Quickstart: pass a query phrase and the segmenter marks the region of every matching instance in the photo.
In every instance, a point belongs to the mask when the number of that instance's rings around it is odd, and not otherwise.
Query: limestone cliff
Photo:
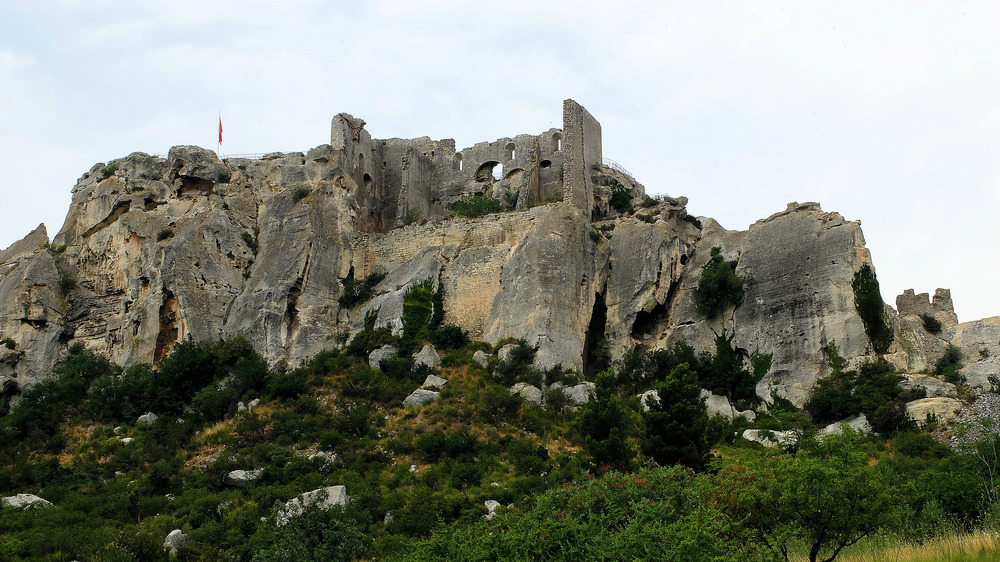
[[[606,338],[615,359],[637,344],[654,350],[683,338],[700,350],[711,349],[715,332],[732,331],[740,348],[774,353],[773,369],[757,390],[765,398],[773,390],[799,404],[826,370],[822,348],[834,340],[844,356],[857,360],[868,352],[864,328],[854,308],[851,281],[856,270],[871,260],[859,225],[812,203],[796,204],[741,231],[727,231],[711,219],[687,217],[685,198],[667,198],[629,213],[618,213],[609,202],[615,190],[627,190],[638,202],[644,188],[624,172],[601,162],[600,126],[584,109],[567,99],[562,130],[495,141],[456,152],[453,141],[370,139],[362,121],[341,113],[334,119],[331,143],[303,153],[268,155],[259,159],[219,159],[214,152],[194,147],[174,147],[166,158],[137,153],[105,165],[97,164],[77,182],[66,222],[50,244],[43,226],[0,254],[0,390],[9,394],[46,376],[68,346],[80,342],[124,365],[160,360],[177,342],[246,335],[271,362],[296,364],[359,330],[367,313],[377,311],[379,324],[401,329],[402,297],[408,287],[429,278],[443,287],[447,321],[490,343],[512,336],[538,346],[537,361],[544,367],[561,364],[585,371],[589,349]],[[946,331],[932,338],[915,324],[920,303],[900,306],[892,359],[905,369],[924,369],[948,342],[964,348],[971,381],[984,385],[997,360],[999,320],[959,325],[943,296],[934,301]],[[692,294],[713,246],[738,264],[737,273],[752,277],[743,305],[710,322],[696,311]],[[376,271],[386,273],[371,300],[346,310],[338,304],[347,278],[360,278]],[[508,210],[474,219],[451,216],[453,203],[476,196],[502,202]]]

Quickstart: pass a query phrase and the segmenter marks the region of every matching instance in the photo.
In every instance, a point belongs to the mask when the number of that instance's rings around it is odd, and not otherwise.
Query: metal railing
[[[610,159],[605,158],[601,161],[606,166],[625,175],[630,178],[634,180],[635,179],[633,175],[621,165],[615,161]]]

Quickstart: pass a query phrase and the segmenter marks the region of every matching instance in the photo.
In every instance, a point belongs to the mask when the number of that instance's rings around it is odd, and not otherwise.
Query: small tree
[[[732,342],[735,334],[728,334],[724,331],[715,337],[716,353],[707,366],[706,374],[700,382],[706,388],[717,394],[725,395],[734,407],[741,409],[757,406],[761,401],[756,392],[756,385],[771,368],[772,355],[755,351],[749,354],[745,350],[733,346]]]
[[[599,467],[607,465],[616,470],[626,470],[636,453],[627,442],[626,424],[628,417],[628,412],[624,404],[614,393],[615,374],[609,369],[598,374],[595,381],[595,394],[582,408],[575,424],[577,431],[581,434],[584,448],[591,458],[593,463]]]
[[[744,288],[747,278],[736,275],[735,270],[738,261],[726,261],[721,254],[721,247],[712,247],[710,259],[703,267],[694,296],[698,309],[710,319],[714,318],[723,312],[729,306],[737,307],[743,303],[744,295]]]
[[[887,352],[894,339],[894,333],[889,321],[881,295],[878,281],[874,271],[869,264],[865,264],[854,275],[852,283],[855,307],[864,324],[865,330],[874,351],[879,354],[883,354]]]
[[[844,434],[829,436],[822,443],[804,442],[797,454],[742,462],[725,467],[719,474],[723,481],[722,489],[730,489],[738,512],[734,514],[757,533],[758,540],[789,561],[789,548],[793,541],[802,541],[808,549],[810,561],[832,562],[845,547],[852,545],[891,523],[900,494],[890,479],[878,465],[872,465],[857,436],[848,428]]]
[[[700,395],[701,390],[696,374],[684,363],[674,368],[664,381],[655,386],[659,399],[652,401],[643,416],[646,428],[646,435],[642,445],[643,453],[661,465],[671,465],[677,463],[699,470],[705,467],[709,451],[709,446],[706,436],[708,421],[707,411],[704,399]]]

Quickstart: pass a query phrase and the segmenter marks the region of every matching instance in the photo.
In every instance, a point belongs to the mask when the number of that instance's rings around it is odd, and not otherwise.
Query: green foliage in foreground
[[[997,502],[1000,438],[991,438],[967,452],[956,452],[909,426],[882,437],[837,436],[820,445],[805,440],[791,453],[739,441],[726,445],[748,422],[707,420],[698,390],[717,358],[680,343],[660,353],[634,353],[617,370],[600,373],[592,401],[575,412],[551,390],[544,406],[529,405],[507,391],[512,381],[579,383],[579,374],[558,367],[542,372],[531,365],[536,350],[520,341],[504,363],[493,354],[487,369],[472,361],[473,352],[495,350],[443,326],[433,329],[435,298],[424,295],[417,346],[438,334],[458,347],[448,350],[438,373],[449,380],[438,401],[418,409],[402,407],[402,400],[421,383],[426,372],[414,370],[412,358],[397,357],[372,370],[366,360],[371,347],[397,341],[369,315],[362,332],[345,348],[321,353],[297,369],[271,371],[243,337],[212,344],[180,343],[159,366],[137,365],[125,371],[77,345],[51,379],[28,390],[0,419],[0,494],[35,493],[55,504],[43,510],[0,509],[0,560],[167,560],[162,540],[173,529],[183,529],[191,541],[175,555],[179,560],[556,559],[773,560],[788,557],[831,558],[840,546],[877,531],[912,541],[929,540],[938,521],[954,522],[955,529],[981,525]],[[352,500],[343,510],[310,510],[284,527],[274,524],[278,506],[304,492],[335,484],[345,485]],[[861,370],[851,375],[851,397],[863,408],[891,384],[890,373]],[[757,428],[814,430],[802,413],[778,399],[757,421]],[[259,479],[241,488],[224,483],[230,470],[262,468]],[[657,388],[662,402],[644,413],[634,393]],[[250,412],[236,412],[236,403],[259,397],[264,403]],[[136,424],[137,415],[152,410],[161,418],[151,425]],[[485,501],[499,502],[496,517],[486,520]],[[844,362],[831,353],[831,365],[843,374]]]
[[[729,464],[720,473],[722,488],[734,491],[732,516],[741,520],[760,542],[788,560],[790,550],[797,540],[805,544],[810,562],[834,560],[841,550],[882,529],[895,527],[897,512],[893,509],[903,497],[891,474],[880,467],[869,462],[869,457],[859,446],[859,440],[848,428],[842,436],[831,436],[822,442],[805,442],[797,454],[780,456],[767,462]]]
[[[470,519],[438,530],[431,538],[419,545],[414,554],[417,560],[611,560],[740,561],[761,559],[763,547],[748,540],[749,536],[735,521],[719,510],[711,499],[714,492],[708,481],[681,467],[667,468],[652,467],[628,474],[614,472],[542,493],[521,508],[501,509],[491,521]]]

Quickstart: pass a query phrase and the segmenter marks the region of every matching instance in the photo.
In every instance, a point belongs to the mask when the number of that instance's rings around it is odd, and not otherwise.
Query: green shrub
[[[736,261],[727,261],[721,256],[721,247],[712,247],[710,260],[704,265],[695,292],[695,299],[698,309],[710,319],[714,318],[731,306],[738,307],[743,303],[744,295],[744,286],[748,278],[735,275]]]
[[[16,346],[15,341],[11,338],[6,338],[0,339],[0,344],[4,345],[7,349],[14,350]]]
[[[894,335],[881,295],[878,281],[874,271],[869,264],[865,264],[854,275],[852,283],[855,307],[864,324],[865,330],[874,351],[879,354],[883,354],[887,352],[893,341]]]
[[[465,346],[469,343],[469,339],[465,331],[458,326],[449,324],[440,327],[434,330],[430,334],[430,339],[432,344],[439,350],[454,349],[459,349]]]
[[[172,229],[167,228],[159,231],[156,237],[157,242],[165,240],[174,236],[174,233]]]
[[[57,268],[59,275],[59,283],[58,287],[61,295],[66,296],[77,286],[77,278],[75,274],[68,270]]]
[[[610,200],[610,206],[615,209],[618,213],[629,213],[634,210],[633,201],[633,197],[631,191],[614,179],[610,177],[610,182],[612,182],[612,194]]]
[[[756,389],[757,384],[771,368],[772,355],[763,353],[757,350],[747,356],[745,350],[737,349],[732,343],[735,333],[728,334],[724,329],[721,334],[717,334],[715,340],[716,353],[709,363],[699,370],[699,365],[695,365],[700,385],[715,394],[726,396],[734,407],[741,410],[757,406],[760,402]],[[745,364],[749,358],[749,365]]]
[[[920,315],[924,329],[929,333],[934,334],[939,334],[943,328],[942,323],[933,316],[927,313],[924,313]]]
[[[624,471],[628,469],[636,452],[628,442],[630,421],[625,405],[615,394],[615,376],[613,371],[608,370],[598,374],[595,381],[595,392],[591,399],[583,405],[573,427],[582,437],[582,445],[596,467],[609,467],[616,470]]]
[[[293,203],[298,203],[310,194],[311,190],[307,186],[301,185],[293,189],[291,196]]]
[[[832,341],[826,349],[833,372],[827,377],[818,381],[813,394],[803,407],[817,424],[828,424],[852,417],[863,412],[874,430],[881,433],[891,433],[906,429],[912,424],[905,413],[905,403],[926,396],[924,391],[904,391],[898,386],[902,378],[888,361],[882,358],[864,363],[855,371],[841,371],[846,362],[839,355]]]
[[[100,170],[100,177],[102,180],[110,177],[115,174],[119,167],[118,163],[112,163],[102,167]]]
[[[593,241],[591,242],[597,243],[601,240],[601,236],[599,232],[595,229],[591,229],[588,233],[589,238]]]
[[[702,224],[698,218],[687,214],[686,214],[680,219],[691,224],[695,226],[700,230],[702,228]]]
[[[231,172],[227,170],[220,170],[217,175],[217,183],[229,183],[231,180]]]
[[[934,375],[944,378],[948,382],[955,383],[964,382],[964,377],[958,371],[963,367],[961,354],[961,350],[953,344],[949,344],[942,356],[934,363]]]
[[[408,355],[412,353],[418,343],[425,341],[428,337],[434,310],[434,286],[432,278],[428,278],[424,281],[409,288],[404,295],[402,319],[403,331],[400,341],[399,351],[400,355]]]
[[[412,208],[407,210],[403,217],[403,225],[410,225],[414,224],[418,222],[422,219],[422,215],[419,209]]]
[[[379,270],[374,271],[361,280],[354,279],[353,269],[343,281],[344,291],[338,299],[341,308],[350,308],[368,301],[374,296],[374,290],[377,284],[385,278],[386,274]]]
[[[467,197],[457,202],[453,205],[452,210],[456,215],[472,218],[476,218],[489,214],[502,212],[505,210],[501,202],[492,198],[481,195],[475,195],[477,196]]]
[[[642,452],[663,467],[679,463],[696,470],[702,470],[707,463],[710,446],[707,439],[708,419],[705,399],[700,396],[701,390],[696,374],[684,363],[673,369],[663,381],[655,386],[659,399],[650,402],[648,411],[643,412],[646,433],[642,440]]]
[[[493,370],[493,378],[503,385],[509,387],[519,382],[523,382],[537,386],[541,386],[543,375],[541,371],[533,366],[535,356],[537,348],[528,345],[521,340],[510,354],[507,360],[497,363]]]

